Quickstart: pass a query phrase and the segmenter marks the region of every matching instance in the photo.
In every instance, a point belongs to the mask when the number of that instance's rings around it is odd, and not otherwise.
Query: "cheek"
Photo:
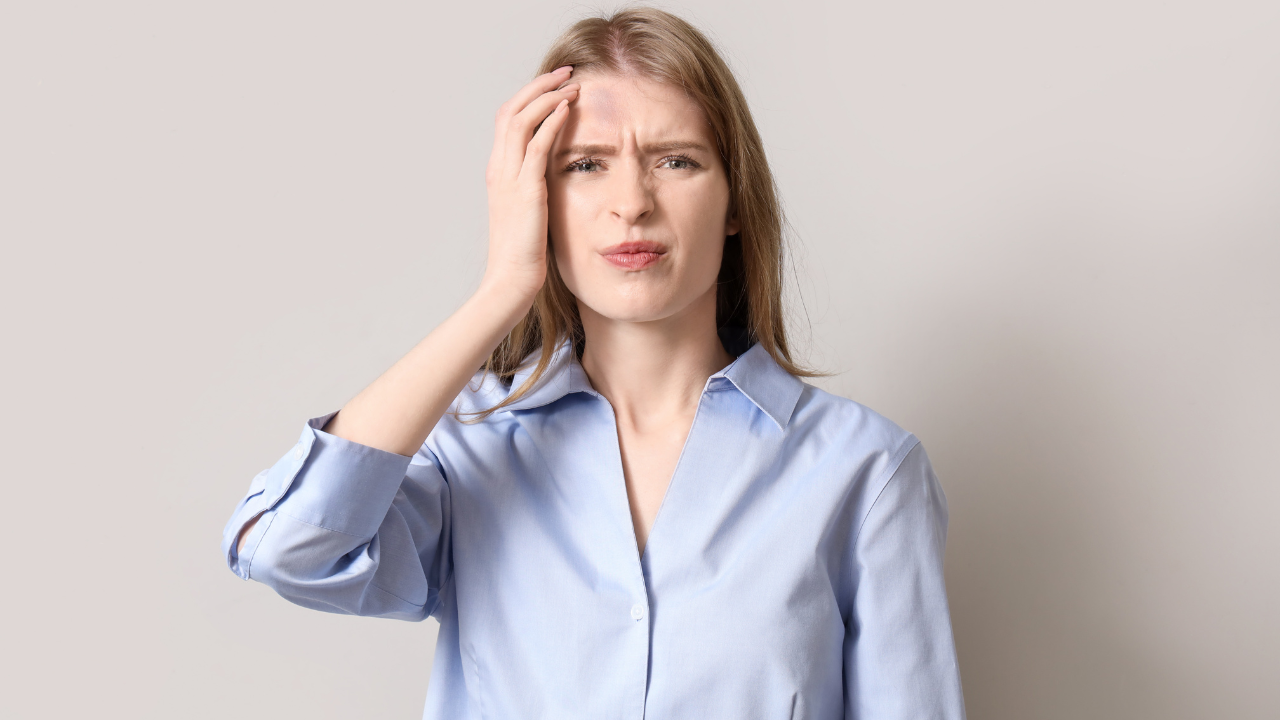
[[[576,217],[579,213],[577,206],[570,194],[563,185],[548,185],[548,230],[558,257],[563,257],[569,248],[567,241],[572,235]]]
[[[554,236],[557,230],[572,230],[582,226],[590,211],[589,205],[581,192],[566,184],[548,184],[548,224]]]
[[[554,235],[555,230],[561,223],[567,211],[566,188],[561,184],[548,180],[547,187],[548,226]]]
[[[672,212],[683,229],[682,235],[690,242],[691,257],[696,258],[699,267],[705,263],[714,264],[717,271],[725,237],[725,219],[728,203],[728,190],[712,183],[702,187],[673,189],[669,199]]]
[[[708,285],[714,285],[718,279],[723,258],[724,242],[723,237],[709,237],[700,249],[695,271],[699,281],[698,285],[704,288]]]
[[[571,291],[578,294],[579,273],[574,270],[585,262],[589,248],[588,244],[590,208],[581,194],[563,185],[548,184],[548,231],[556,259],[557,268],[562,278]]]

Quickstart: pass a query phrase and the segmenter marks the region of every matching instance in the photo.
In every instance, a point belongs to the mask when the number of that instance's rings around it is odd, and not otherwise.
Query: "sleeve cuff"
[[[278,500],[270,502],[269,507],[301,521],[327,529],[363,538],[373,537],[383,521],[405,477],[412,458],[350,441],[321,430],[336,411],[308,421],[297,446],[281,460],[291,472],[283,473],[290,480],[279,489]]]
[[[241,554],[238,549],[238,542],[245,525],[262,513],[266,506],[263,497],[264,480],[270,470],[264,470],[254,478],[247,494],[241,501],[223,531],[222,552],[230,570],[243,579],[248,579],[248,563],[241,560]],[[244,556],[250,558],[257,540],[261,535],[265,522],[259,522],[245,539]]]
[[[222,551],[230,569],[243,579],[249,576],[249,560],[277,510],[303,522],[338,532],[364,538],[372,538],[385,517],[406,474],[412,458],[355,443],[321,430],[337,411],[308,420],[297,443],[270,468],[257,475],[224,529]],[[240,557],[236,546],[244,526],[260,515],[260,520],[245,539],[244,558]]]

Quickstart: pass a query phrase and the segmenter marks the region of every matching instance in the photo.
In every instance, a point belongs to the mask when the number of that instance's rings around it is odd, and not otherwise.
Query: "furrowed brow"
[[[645,146],[645,151],[650,154],[655,154],[685,150],[695,150],[710,153],[710,150],[702,143],[695,141],[686,141],[674,140],[672,141],[660,142]]]
[[[676,151],[693,150],[711,153],[710,149],[703,143],[695,141],[672,140],[650,144],[644,147],[644,153],[649,154],[658,154]],[[562,149],[556,154],[557,158],[563,158],[571,156],[609,156],[617,153],[617,148],[609,145],[590,144],[568,146]]]
[[[560,150],[557,154],[557,158],[563,158],[571,156],[587,156],[610,155],[616,153],[616,147],[605,145],[573,145]]]

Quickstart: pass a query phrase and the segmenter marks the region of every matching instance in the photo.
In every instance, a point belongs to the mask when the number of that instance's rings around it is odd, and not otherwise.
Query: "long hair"
[[[824,374],[798,365],[790,356],[782,302],[783,216],[775,183],[761,141],[744,96],[731,70],[711,43],[699,30],[677,16],[657,9],[640,7],[578,21],[558,38],[542,60],[538,76],[569,64],[577,75],[589,72],[631,74],[681,88],[702,107],[711,125],[728,178],[730,211],[737,215],[739,232],[726,238],[717,284],[717,326],[744,328],[749,342],[759,342],[782,368],[796,376],[812,377]],[[524,360],[540,349],[538,360],[530,375],[499,404],[475,413],[477,421],[528,394],[548,368],[556,347],[568,338],[579,355],[586,344],[576,300],[559,274],[552,246],[548,237],[546,280],[530,309],[491,354],[482,369],[509,384]]]

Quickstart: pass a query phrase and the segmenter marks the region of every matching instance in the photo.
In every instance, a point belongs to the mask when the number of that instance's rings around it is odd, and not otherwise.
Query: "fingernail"
[[[571,72],[573,66],[563,66],[553,71],[553,73],[566,73]]]

